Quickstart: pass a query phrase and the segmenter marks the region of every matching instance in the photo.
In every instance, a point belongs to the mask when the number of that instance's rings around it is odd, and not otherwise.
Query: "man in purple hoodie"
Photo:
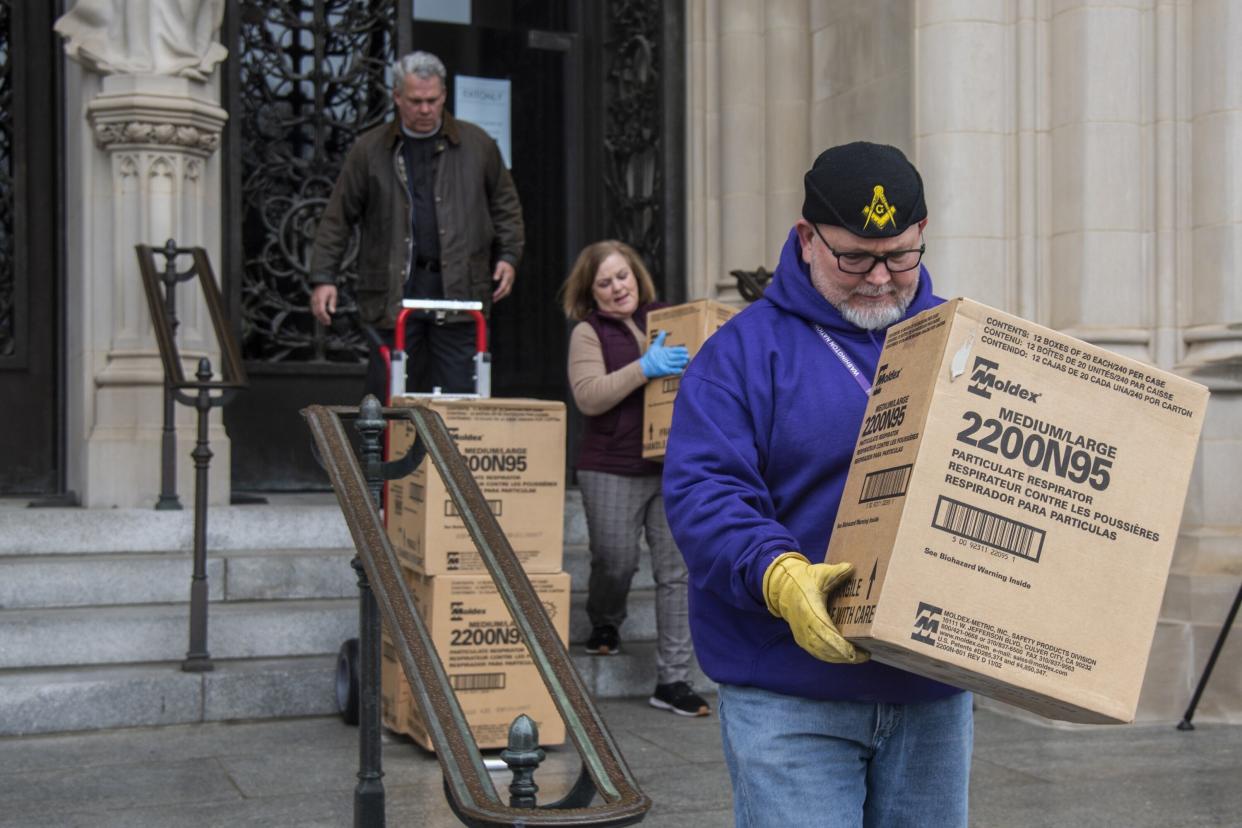
[[[892,325],[939,303],[922,260],[927,213],[920,174],[897,148],[860,142],[827,149],[806,174],[803,213],[790,233],[765,296],[732,319],[706,342],[681,379],[668,443],[663,486],[668,521],[688,565],[691,630],[700,666],[719,686],[719,713],[738,826],[965,826],[973,729],[970,696],[959,689],[872,661],[839,635],[826,611],[826,596],[853,571],[849,563],[825,564],[824,557],[886,331]]]

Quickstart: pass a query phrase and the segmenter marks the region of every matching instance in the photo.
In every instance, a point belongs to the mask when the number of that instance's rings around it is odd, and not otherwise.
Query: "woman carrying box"
[[[647,312],[659,307],[651,278],[637,251],[622,242],[606,239],[582,249],[561,292],[566,316],[578,322],[571,334],[567,373],[574,401],[587,419],[576,464],[589,532],[591,560],[587,610],[593,629],[586,646],[587,653],[609,655],[620,651],[618,629],[626,617],[627,596],[638,564],[640,532],[646,534],[656,586],[657,684],[649,704],[685,716],[709,715],[708,705],[687,683],[693,654],[688,623],[686,566],[668,528],[661,491],[661,464],[642,458],[643,388],[649,379],[679,374],[689,360],[684,346],[664,347],[665,332],[660,332],[645,350]]]

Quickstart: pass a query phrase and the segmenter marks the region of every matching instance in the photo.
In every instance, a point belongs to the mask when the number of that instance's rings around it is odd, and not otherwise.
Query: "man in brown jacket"
[[[446,69],[437,56],[415,51],[394,62],[394,96],[398,118],[361,134],[349,152],[316,231],[310,274],[312,313],[321,324],[329,325],[337,306],[337,285],[356,226],[359,230],[356,299],[361,322],[374,326],[390,346],[397,313],[403,298],[481,300],[485,312],[511,292],[524,244],[524,225],[516,189],[495,142],[481,128],[445,113]],[[474,328],[464,314],[437,321],[432,314],[414,314],[405,334],[409,354],[424,353],[428,360],[428,377],[410,377],[409,390],[473,391]],[[387,380],[377,347],[372,343],[366,390],[385,400]]]

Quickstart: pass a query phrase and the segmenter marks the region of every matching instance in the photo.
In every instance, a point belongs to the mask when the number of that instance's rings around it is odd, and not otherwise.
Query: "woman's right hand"
[[[667,331],[659,331],[651,344],[640,359],[640,366],[644,375],[648,379],[667,376],[682,373],[689,361],[688,349],[683,345],[666,347],[663,344],[667,336]]]

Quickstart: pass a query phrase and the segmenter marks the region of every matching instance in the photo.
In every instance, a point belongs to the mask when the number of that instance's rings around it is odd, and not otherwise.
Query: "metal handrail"
[[[248,381],[237,343],[225,313],[223,300],[206,250],[201,247],[178,248],[170,239],[164,248],[158,249],[141,243],[135,247],[157,344],[166,377],[174,389],[180,392],[199,389],[218,390],[228,393],[248,387]],[[189,255],[193,262],[192,272],[197,275],[203,299],[209,315],[222,359],[221,378],[191,381],[185,377],[175,339],[175,332],[165,312],[160,286],[162,278],[155,270],[154,256],[157,252],[168,257],[170,248],[173,255]],[[178,401],[191,406],[196,405],[196,398],[179,392]]]
[[[568,655],[552,623],[439,414],[421,406],[381,409],[385,421],[408,420],[439,474],[520,633],[584,764],[575,795],[591,782],[604,804],[583,808],[577,795],[566,798],[571,807],[549,806],[531,809],[501,803],[428,631],[417,611],[341,418],[358,416],[358,408],[314,405],[303,410],[324,467],[327,471],[385,623],[393,634],[395,648],[441,764],[449,804],[464,824],[474,826],[622,826],[640,822],[652,804],[634,779]]]
[[[174,442],[171,399],[195,409],[197,413],[197,438],[191,456],[195,464],[195,489],[193,567],[190,596],[189,647],[181,668],[188,672],[205,672],[215,669],[207,648],[208,600],[206,549],[209,465],[213,455],[209,443],[209,416],[212,408],[225,406],[238,391],[247,388],[248,382],[238,347],[225,314],[223,301],[206,251],[203,247],[181,248],[170,238],[159,252],[166,257],[166,279],[157,275],[154,258],[157,249],[143,243],[135,246],[141,277],[164,374],[165,400],[161,502],[170,507],[169,495],[175,501],[174,462],[170,453]],[[193,381],[185,377],[176,340],[175,303],[172,299],[176,284],[196,276],[210,318],[223,363],[221,377],[216,379],[208,357],[199,358]],[[193,268],[183,274],[177,272],[175,262],[178,255],[190,255]]]

